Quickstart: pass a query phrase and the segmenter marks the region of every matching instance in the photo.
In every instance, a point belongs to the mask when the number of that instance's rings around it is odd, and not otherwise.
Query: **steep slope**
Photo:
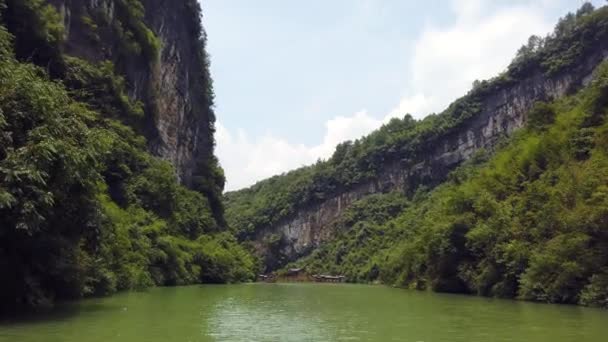
[[[125,75],[129,96],[142,102],[147,116],[146,133],[151,150],[157,155],[173,162],[183,183],[192,186],[197,169],[197,162],[212,159],[214,114],[212,109],[213,93],[207,66],[208,62],[205,52],[205,34],[201,31],[200,10],[195,0],[171,2],[159,0],[104,0],[100,1],[80,0],[51,0],[61,14],[65,28],[64,53],[93,62],[109,60]]]
[[[432,188],[444,181],[449,172],[481,150],[492,151],[504,139],[526,124],[528,112],[536,101],[556,99],[576,91],[588,83],[596,66],[608,56],[608,8],[594,10],[586,4],[576,15],[571,14],[561,19],[552,35],[543,39],[534,36],[519,52],[507,71],[493,79],[479,83],[465,96],[452,104],[443,113],[430,116],[421,121],[415,121],[407,114],[403,120],[396,119],[363,139],[339,145],[332,157],[327,161],[263,181],[250,188],[226,194],[227,216],[230,225],[243,240],[251,240],[258,251],[265,259],[266,268],[272,270],[309,253],[334,235],[333,225],[354,202],[371,194],[398,191],[410,196],[421,190]]]
[[[204,45],[205,38],[200,21],[200,9],[195,1],[144,1],[134,0],[86,1],[0,0],[0,275],[0,313],[49,306],[56,300],[105,295],[119,290],[141,288],[154,285],[174,285],[204,282],[230,282],[251,279],[254,273],[254,260],[225,229],[220,195],[223,187],[223,175],[213,154],[213,128],[212,91]]]
[[[481,153],[451,173],[447,181],[428,193],[420,193],[409,201],[400,193],[381,194],[370,196],[355,203],[337,224],[338,235],[297,264],[311,272],[343,273],[351,281],[378,281],[405,287],[562,303],[608,306],[608,167],[608,62],[604,62],[597,70],[589,86],[577,94],[551,103],[538,102],[528,114],[528,126],[517,133],[489,159]]]

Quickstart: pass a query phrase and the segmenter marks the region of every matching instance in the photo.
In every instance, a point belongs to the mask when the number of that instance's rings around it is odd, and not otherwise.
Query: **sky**
[[[474,80],[489,79],[505,69],[519,47],[533,34],[544,36],[551,31],[559,17],[582,6],[582,0],[358,0],[202,0],[203,22],[208,35],[208,51],[211,57],[211,73],[214,80],[216,121],[216,152],[227,177],[226,190],[230,191],[249,186],[262,179],[329,157],[339,142],[361,138],[392,118],[411,113],[416,119],[445,109],[449,103],[466,93]],[[604,0],[594,0],[593,5],[601,6]]]

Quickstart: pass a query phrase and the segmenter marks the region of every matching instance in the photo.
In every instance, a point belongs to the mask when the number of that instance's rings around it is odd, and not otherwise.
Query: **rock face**
[[[538,72],[517,83],[504,87],[482,99],[480,112],[443,136],[433,141],[426,142],[423,156],[413,160],[395,160],[387,162],[378,177],[349,191],[340,193],[321,203],[301,208],[292,216],[271,227],[260,231],[255,238],[255,244],[259,253],[266,256],[266,268],[272,269],[305,255],[331,237],[333,233],[332,225],[352,203],[369,194],[396,190],[411,193],[421,184],[432,187],[445,180],[449,172],[482,148],[491,151],[502,137],[508,136],[526,124],[526,115],[535,102],[553,100],[576,91],[589,82],[596,66],[602,61],[608,59],[608,46],[599,46],[594,52],[585,58],[585,62],[551,77]],[[268,242],[273,240],[281,242],[270,248]]]
[[[190,186],[196,164],[211,157],[213,152],[213,124],[215,119],[211,107],[212,98],[203,91],[210,87],[208,78],[200,73],[207,73],[205,57],[201,53],[200,44],[205,44],[200,39],[198,11],[194,8],[196,0],[49,0],[62,14],[66,31],[65,53],[94,62],[109,60],[120,66],[125,76],[131,97],[144,103],[146,115],[144,130],[151,152],[172,162],[182,183]],[[143,6],[143,21],[160,41],[160,50],[156,56],[123,53],[124,37],[118,37],[116,32],[127,25],[124,12],[125,3],[139,3]]]

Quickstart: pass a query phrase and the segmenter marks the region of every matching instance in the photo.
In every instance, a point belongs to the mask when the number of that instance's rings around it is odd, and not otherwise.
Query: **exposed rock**
[[[296,213],[275,225],[259,231],[254,241],[258,252],[266,257],[266,267],[271,270],[305,255],[331,237],[333,233],[333,224],[352,203],[369,194],[396,190],[411,194],[419,185],[434,186],[446,179],[449,172],[471,157],[481,148],[492,151],[502,137],[508,136],[526,124],[526,115],[535,102],[553,100],[576,91],[589,82],[595,67],[602,61],[608,58],[608,47],[599,45],[595,52],[586,57],[585,62],[549,78],[540,71],[517,83],[504,87],[483,98],[480,112],[439,138],[425,142],[424,155],[412,160],[390,160],[375,179],[359,185],[351,190],[337,194],[321,203],[299,208]],[[280,237],[280,246],[269,247],[267,242],[272,237]]]
[[[150,149],[153,153],[172,162],[178,171],[178,175],[184,184],[190,185],[197,162],[208,159],[213,154],[213,123],[215,119],[209,103],[210,99],[206,98],[201,90],[207,87],[200,75],[203,64],[199,51],[199,35],[194,24],[196,14],[191,7],[192,1],[186,0],[173,1],[167,0],[142,0],[145,10],[145,23],[161,41],[161,49],[157,60],[147,60],[141,56],[132,56],[121,53],[120,40],[110,28],[119,20],[116,0],[49,0],[63,16],[66,29],[65,53],[91,61],[110,60],[123,66],[129,90],[129,96],[145,103],[146,119],[146,135]],[[93,30],[82,18],[91,18],[95,21],[106,21],[107,25],[100,25]]]

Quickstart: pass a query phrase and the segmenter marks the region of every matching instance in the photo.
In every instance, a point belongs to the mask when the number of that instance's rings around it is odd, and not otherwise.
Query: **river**
[[[608,341],[608,311],[572,306],[542,304],[405,290],[379,286],[301,283],[297,284],[254,284],[155,288],[145,292],[122,293],[108,298],[86,300],[62,305],[51,313],[13,320],[0,322],[0,342],[92,342],[96,341],[141,342],[173,341],[182,342],[231,341],[402,341],[421,342],[454,341],[479,342],[496,341],[556,342],[567,341]]]

